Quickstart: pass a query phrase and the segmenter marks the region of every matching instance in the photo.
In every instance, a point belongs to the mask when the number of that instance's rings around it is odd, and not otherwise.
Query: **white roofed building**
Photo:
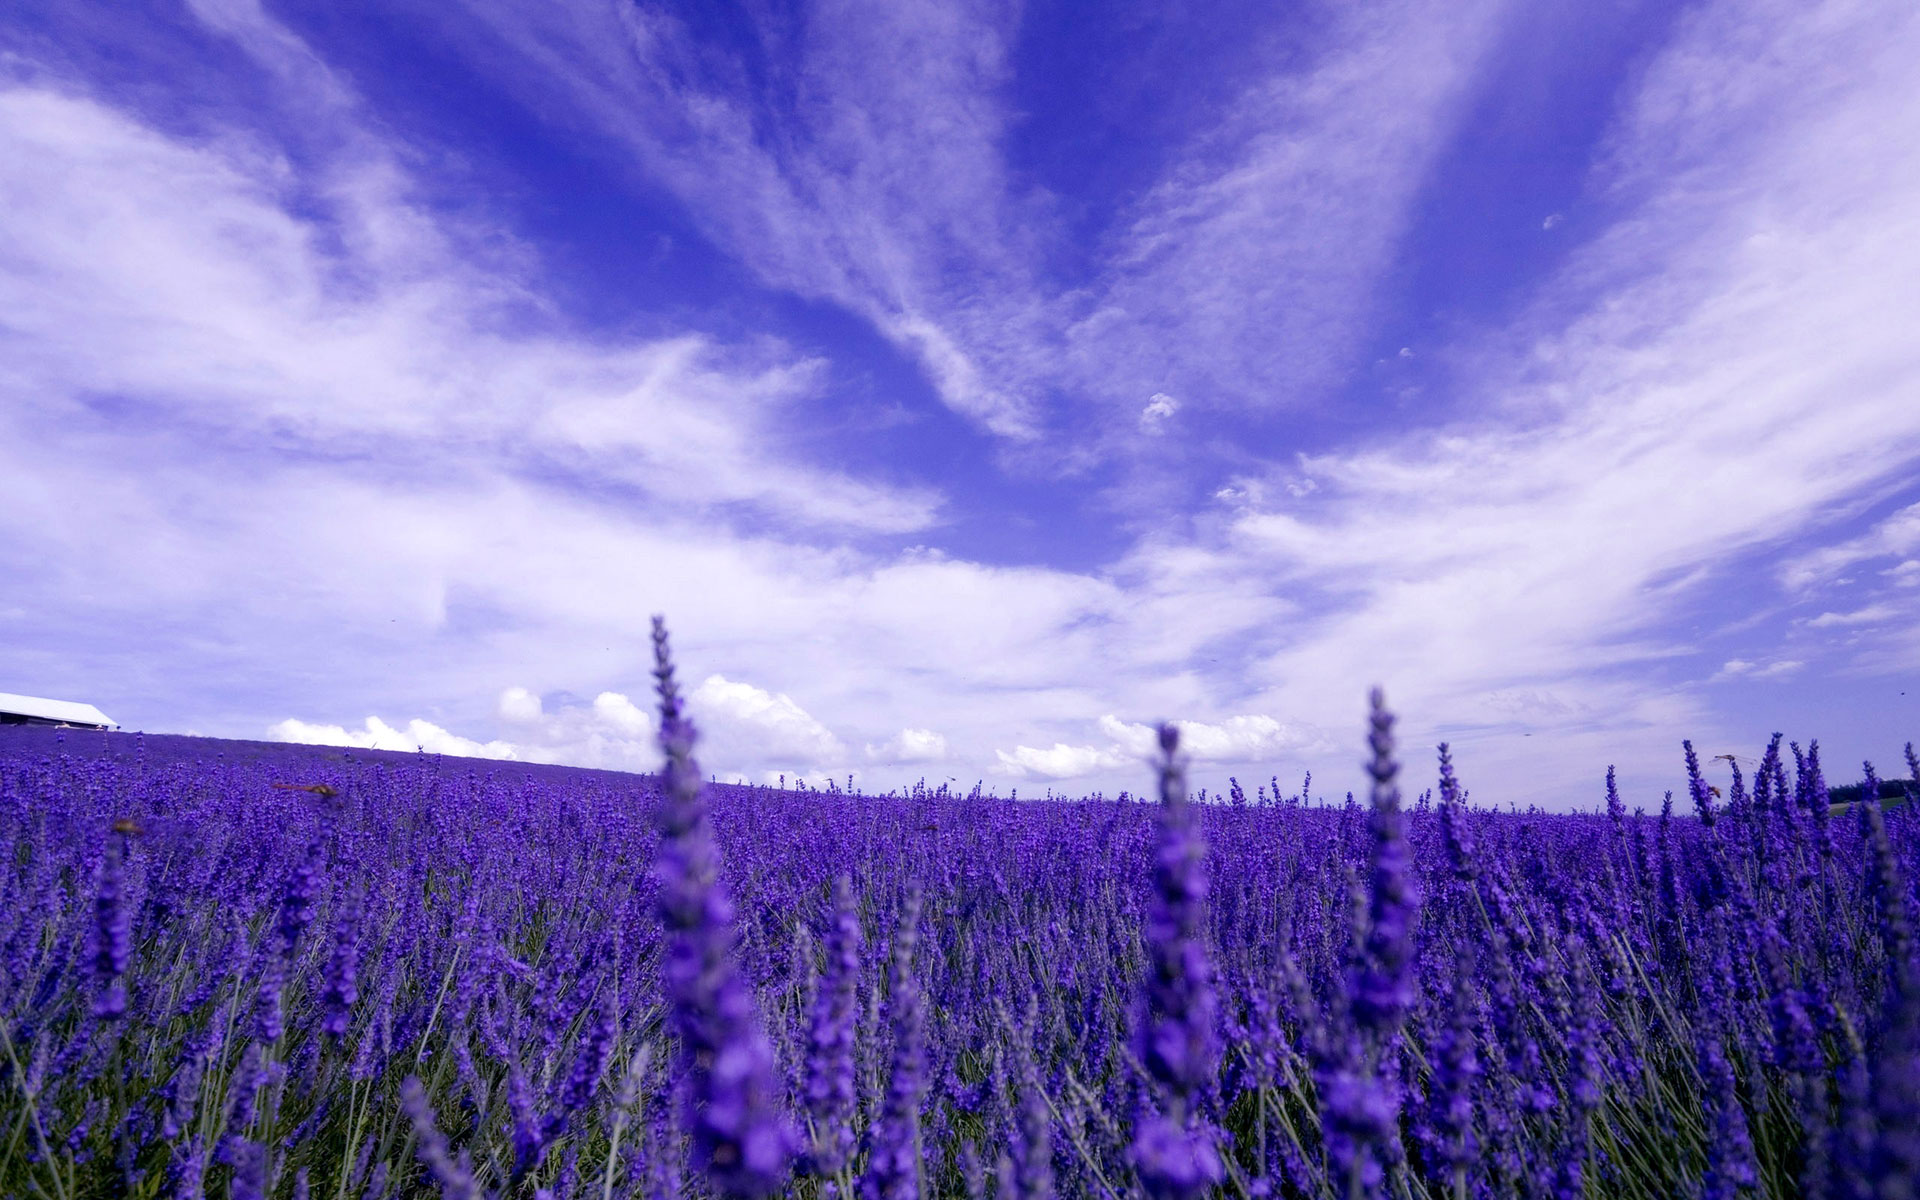
[[[103,729],[114,728],[118,725],[93,705],[78,702],[46,699],[0,692],[0,725],[48,725]]]

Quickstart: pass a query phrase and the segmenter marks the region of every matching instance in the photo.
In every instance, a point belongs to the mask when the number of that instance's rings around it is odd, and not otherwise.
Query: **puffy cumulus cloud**
[[[948,751],[946,738],[935,730],[906,728],[880,745],[868,744],[865,748],[868,759],[893,764],[904,764],[934,762],[945,758]]]
[[[509,760],[521,757],[515,747],[503,741],[481,742],[456,735],[437,725],[418,718],[408,721],[403,731],[395,728],[376,716],[368,716],[361,730],[351,730],[339,725],[317,724],[289,718],[276,723],[266,730],[270,739],[283,742],[408,752],[419,751],[453,756]]]
[[[1111,714],[1101,717],[1096,725],[1109,744],[1101,745],[1056,743],[1050,750],[1022,745],[1010,751],[996,751],[998,774],[1017,777],[1038,776],[1059,781],[1128,770],[1147,778],[1146,766],[1157,754],[1158,738],[1155,726],[1122,720]],[[1324,754],[1334,749],[1331,742],[1318,731],[1294,727],[1264,715],[1234,715],[1216,723],[1180,720],[1173,722],[1180,732],[1181,751],[1196,764],[1276,763],[1279,759]]]
[[[1021,745],[1010,752],[1002,750],[996,751],[1000,774],[1023,778],[1033,776],[1061,780],[1084,777],[1099,772],[1135,765],[1128,756],[1114,747],[1077,746],[1057,742],[1051,749],[1045,749]]]
[[[736,764],[768,765],[782,763],[815,768],[840,762],[847,756],[840,739],[790,697],[716,674],[708,676],[687,698],[688,712],[712,749],[710,757]]]
[[[1173,723],[1179,731],[1181,751],[1197,762],[1237,763],[1267,761],[1286,755],[1329,750],[1331,746],[1321,733],[1292,726],[1265,715],[1235,715],[1217,723],[1177,720]],[[1153,726],[1122,721],[1113,715],[1102,716],[1099,729],[1134,760],[1153,757],[1157,744],[1157,733]]]
[[[638,772],[651,772],[659,763],[652,716],[621,693],[603,691],[590,705],[571,704],[549,709],[532,690],[517,685],[504,690],[496,700],[495,714],[508,730],[511,738],[484,742],[456,735],[433,723],[416,718],[399,730],[376,717],[369,717],[361,730],[291,718],[269,727],[268,734],[272,740],[387,750],[424,750],[456,756],[508,759]]]
[[[511,734],[520,756],[529,760],[599,768],[646,772],[657,768],[659,755],[653,733],[655,726],[652,714],[636,705],[623,693],[602,691],[591,704],[566,704],[550,709],[526,687],[514,686],[502,692],[495,709],[510,724]]]
[[[502,719],[515,724],[524,724],[538,721],[544,712],[541,698],[524,687],[514,686],[502,691],[496,706],[498,714]]]
[[[624,694],[604,690],[594,699],[593,708],[594,718],[607,727],[632,737],[650,736],[656,723],[651,712],[640,708]]]

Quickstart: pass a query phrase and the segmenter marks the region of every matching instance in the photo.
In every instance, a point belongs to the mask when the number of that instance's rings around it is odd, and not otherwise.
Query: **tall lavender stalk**
[[[1380,1194],[1387,1168],[1402,1157],[1398,1136],[1400,1097],[1393,1061],[1401,1026],[1414,998],[1413,949],[1421,898],[1403,825],[1392,736],[1393,715],[1386,709],[1383,690],[1375,687],[1370,696],[1369,741],[1370,750],[1372,861],[1365,901],[1364,930],[1347,976],[1350,1021],[1322,1055],[1319,1083],[1324,1140],[1331,1174],[1349,1196]]]
[[[1131,1156],[1148,1195],[1165,1200],[1203,1196],[1225,1176],[1212,1131],[1193,1111],[1196,1099],[1214,1082],[1217,1066],[1216,1001],[1205,943],[1205,907],[1209,891],[1205,841],[1188,801],[1177,728],[1167,723],[1159,728],[1160,844],[1155,866],[1153,898],[1146,929],[1148,966],[1138,1055],[1165,1102],[1165,1109],[1142,1112],[1136,1122]]]
[[[1420,888],[1412,873],[1412,854],[1404,832],[1399,793],[1395,780],[1399,768],[1393,757],[1392,714],[1386,709],[1383,691],[1376,687],[1370,695],[1370,762],[1373,856],[1369,893],[1369,925],[1363,961],[1356,975],[1353,1000],[1356,1021],[1364,1031],[1383,1040],[1395,1034],[1414,998],[1413,943],[1421,902]]]
[[[1868,763],[1862,803],[1867,824],[1871,864],[1870,884],[1877,900],[1879,929],[1886,959],[1887,983],[1882,1046],[1874,1065],[1873,1110],[1875,1133],[1868,1169],[1878,1197],[1920,1197],[1920,964],[1913,955],[1913,931],[1906,901],[1907,893],[1888,835],[1877,794],[1878,780]]]
[[[465,1152],[455,1156],[447,1139],[438,1127],[435,1112],[418,1077],[409,1076],[401,1084],[401,1107],[413,1130],[416,1155],[440,1187],[445,1200],[479,1200],[481,1193],[473,1177],[471,1164]]]
[[[860,920],[850,878],[843,873],[834,885],[834,917],[825,943],[825,970],[819,981],[809,1033],[805,1088],[807,1114],[813,1130],[808,1167],[813,1174],[831,1176],[845,1169],[854,1147],[853,1121],[855,1101],[855,1024],[862,941]]]
[[[364,908],[364,892],[356,886],[347,896],[336,922],[332,951],[327,964],[322,999],[322,1032],[334,1039],[344,1036],[350,1025],[353,1007],[358,998],[357,972],[360,934]]]
[[[131,916],[126,903],[126,860],[129,850],[127,830],[116,823],[116,835],[110,840],[103,863],[95,903],[95,915],[93,967],[96,983],[95,1016],[103,1020],[116,1020],[125,1015],[128,1001],[124,978],[131,959]]]
[[[662,718],[658,741],[665,756],[660,824],[662,839],[655,872],[659,887],[659,914],[667,936],[662,974],[670,1029],[679,1041],[679,1065],[684,1096],[684,1126],[690,1136],[692,1164],[722,1197],[762,1197],[785,1187],[795,1139],[778,1106],[772,1051],[747,988],[733,963],[733,908],[718,877],[718,857],[704,803],[699,769],[691,753],[697,734],[682,710],[663,617],[653,618],[654,673]]]
[[[861,1194],[868,1200],[917,1200],[921,1193],[920,1107],[926,1087],[924,1002],[914,968],[921,900],[917,888],[909,890],[896,926],[890,958],[887,999],[893,1046],[890,1080],[874,1132]]]

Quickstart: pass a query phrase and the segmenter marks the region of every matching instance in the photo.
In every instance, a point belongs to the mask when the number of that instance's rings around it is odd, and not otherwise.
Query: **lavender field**
[[[0,734],[0,1196],[49,1197],[1140,1196],[1910,1197],[1920,1185],[1920,971],[1911,940],[1920,833],[1914,804],[1830,806],[1818,748],[1773,742],[1757,772],[1716,796],[1687,750],[1691,796],[1623,799],[1598,778],[1590,815],[1497,812],[1440,754],[1396,748],[1378,695],[1368,736],[1372,795],[1334,803],[1275,779],[1220,797],[1187,797],[1176,734],[1139,795],[1037,803],[922,789],[882,796],[706,784],[666,666],[661,667],[664,769],[659,778],[374,753],[36,730]]]

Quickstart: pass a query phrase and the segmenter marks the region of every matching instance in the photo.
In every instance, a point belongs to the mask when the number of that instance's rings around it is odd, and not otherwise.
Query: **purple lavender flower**
[[[1022,1030],[1017,1040],[1015,1083],[1018,1092],[1014,1115],[1015,1126],[1010,1158],[1010,1200],[1051,1200],[1054,1194],[1053,1154],[1051,1140],[1051,1115],[1033,1056],[1027,1031]]]
[[[805,1090],[807,1111],[814,1133],[808,1168],[815,1174],[832,1175],[844,1169],[854,1147],[856,994],[861,962],[862,931],[850,877],[844,874],[837,878],[834,889],[834,917],[825,944],[825,971],[819,983],[809,1032]]]
[[[208,1155],[206,1146],[196,1138],[184,1150],[177,1151],[170,1166],[173,1184],[172,1195],[177,1200],[201,1200],[204,1194],[203,1184]]]
[[[1443,840],[1455,877],[1469,882],[1477,878],[1479,869],[1471,832],[1466,825],[1466,815],[1463,809],[1463,796],[1454,770],[1448,743],[1438,745],[1440,778],[1440,800],[1439,816]]]
[[[417,1156],[441,1188],[445,1200],[480,1200],[480,1192],[464,1153],[455,1157],[447,1139],[437,1126],[435,1114],[420,1079],[409,1075],[401,1085],[401,1106],[413,1129]]]
[[[610,1059],[615,1031],[615,1016],[609,1005],[603,1004],[588,1031],[588,1037],[560,1093],[560,1110],[563,1117],[570,1116],[590,1105]]]
[[[95,917],[93,967],[97,993],[93,1008],[94,1015],[103,1020],[114,1021],[125,1015],[128,1001],[124,978],[130,963],[132,950],[131,917],[126,904],[127,879],[125,862],[129,849],[127,834],[121,833],[109,841],[94,905]]]
[[[333,1038],[344,1036],[350,1026],[353,1007],[358,998],[357,976],[360,930],[364,907],[364,893],[356,887],[344,903],[336,925],[332,952],[327,965],[321,1003],[323,1015],[321,1026],[322,1032]]]
[[[1434,1172],[1459,1194],[1464,1191],[1466,1174],[1477,1153],[1473,1124],[1475,1089],[1483,1071],[1479,1058],[1471,951],[1461,951],[1447,1022],[1435,1035],[1431,1049],[1433,1074],[1429,1085],[1427,1123],[1429,1147]]]
[[[513,1178],[518,1180],[537,1168],[544,1157],[548,1141],[548,1124],[540,1119],[531,1085],[517,1061],[509,1066],[507,1085],[507,1098],[510,1117],[510,1138],[514,1152]]]
[[[229,1137],[221,1149],[220,1158],[232,1168],[230,1188],[231,1200],[265,1200],[269,1165],[267,1148],[260,1143],[240,1138]]]
[[[1703,1182],[1703,1200],[1732,1200],[1754,1186],[1758,1177],[1746,1116],[1735,1090],[1735,1077],[1717,1032],[1706,1032],[1698,1039],[1698,1063],[1708,1107],[1708,1158]]]
[[[1399,768],[1392,756],[1392,715],[1386,710],[1383,691],[1376,687],[1371,694],[1370,741],[1372,756],[1367,769],[1372,780],[1373,863],[1370,880],[1368,929],[1363,959],[1352,983],[1354,1019],[1363,1032],[1382,1039],[1396,1032],[1416,993],[1411,961],[1421,898],[1399,808],[1399,793],[1394,781]]]
[[[290,875],[283,890],[277,925],[281,951],[289,956],[294,951],[302,934],[311,923],[313,910],[319,887],[318,871],[320,848],[316,843]]]
[[[1393,721],[1380,688],[1370,694],[1369,743],[1370,749],[1372,861],[1367,889],[1355,892],[1355,943],[1347,974],[1347,1014],[1351,1020],[1329,1037],[1316,1054],[1316,1080],[1328,1167],[1338,1187],[1370,1195],[1381,1186],[1386,1167],[1403,1156],[1399,1140],[1398,1034],[1416,992],[1411,960],[1420,904],[1419,888],[1411,873],[1411,852],[1403,831],[1391,732]]]
[[[1871,858],[1870,891],[1875,901],[1877,921],[1885,958],[1885,967],[1890,988],[1898,989],[1904,985],[1906,973],[1912,964],[1914,947],[1912,925],[1907,903],[1907,893],[1887,834],[1884,817],[1877,796],[1880,783],[1870,762],[1864,765],[1865,780],[1859,805]]]
[[[893,1045],[889,1084],[872,1137],[867,1168],[861,1182],[862,1196],[869,1200],[917,1200],[921,1193],[920,1130],[919,1111],[926,1084],[924,1003],[914,967],[921,899],[916,887],[908,892],[895,930],[890,958],[887,1002]]]
[[[285,1032],[284,1020],[283,995],[287,971],[287,961],[278,954],[270,953],[255,992],[254,1031],[256,1038],[262,1042],[271,1043],[279,1040]]]
[[[1160,845],[1155,865],[1153,900],[1145,930],[1149,971],[1145,986],[1139,1056],[1150,1078],[1166,1096],[1165,1113],[1146,1112],[1137,1120],[1131,1154],[1144,1187],[1154,1198],[1195,1197],[1219,1183],[1224,1174],[1210,1130],[1190,1118],[1193,1101],[1215,1082],[1217,1071],[1217,1006],[1205,944],[1205,907],[1209,891],[1205,842],[1187,800],[1184,765],[1178,754],[1179,732],[1171,723],[1159,728]]]
[[[1224,1178],[1224,1170],[1212,1131],[1195,1125],[1186,1125],[1165,1114],[1150,1112],[1141,1115],[1136,1122],[1132,1153],[1144,1187],[1153,1197],[1200,1197],[1208,1195]]]
[[[780,1191],[787,1179],[795,1139],[778,1108],[771,1050],[747,989],[732,963],[733,909],[717,878],[718,858],[706,813],[699,770],[692,756],[696,731],[681,709],[663,618],[654,617],[653,632],[661,722],[659,740],[665,759],[660,822],[662,841],[655,869],[659,910],[667,941],[662,973],[671,1031],[677,1036],[686,1101],[685,1124],[690,1137],[693,1164],[723,1197],[761,1197]]]
[[[1701,772],[1698,756],[1690,740],[1682,740],[1688,776],[1689,792],[1698,816],[1703,826],[1711,827],[1715,820],[1712,793]]]
[[[1317,1080],[1323,1136],[1330,1176],[1346,1194],[1378,1195],[1384,1179],[1382,1147],[1392,1138],[1398,1119],[1397,1096],[1367,1063],[1359,1046],[1345,1046],[1335,1054],[1348,1064],[1319,1072]]]
[[[1879,1052],[1875,1060],[1872,1100],[1875,1134],[1868,1172],[1877,1197],[1910,1199],[1920,1195],[1920,968],[1910,961],[1902,969],[1899,983],[1891,989]]]
[[[191,1121],[199,1099],[199,1092],[207,1060],[212,1051],[218,1033],[210,1027],[189,1035],[172,1076],[162,1091],[165,1101],[160,1116],[160,1135],[167,1140],[176,1139]]]

